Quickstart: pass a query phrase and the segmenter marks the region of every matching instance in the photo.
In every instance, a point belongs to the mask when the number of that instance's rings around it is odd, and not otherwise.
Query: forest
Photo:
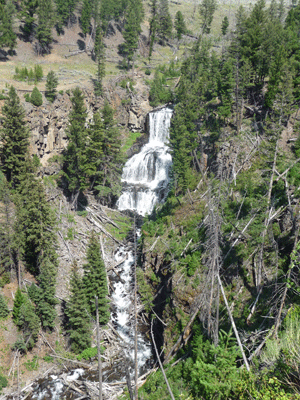
[[[132,146],[136,136],[122,125],[109,89],[112,68],[107,59],[112,28],[117,26],[123,38],[117,49],[117,72],[122,78],[120,86],[125,93],[120,105],[128,113],[138,92],[137,79],[144,81],[150,110],[167,105],[174,110],[171,122],[169,147],[173,162],[167,198],[142,220],[140,239],[137,244],[137,288],[141,305],[140,318],[147,322],[149,339],[161,354],[154,356],[153,371],[135,395],[125,390],[124,398],[210,400],[232,399],[285,400],[300,399],[300,280],[299,204],[300,188],[300,88],[300,4],[274,0],[236,5],[228,13],[225,6],[215,0],[204,0],[192,3],[181,1],[182,8],[169,0],[82,0],[4,0],[0,1],[0,63],[13,60],[23,43],[30,44],[38,61],[55,53],[57,39],[78,23],[83,41],[93,45],[83,50],[93,62],[92,85],[94,106],[88,108],[84,90],[76,85],[65,93],[70,104],[65,130],[66,147],[47,162],[57,171],[47,182],[39,155],[32,152],[31,132],[27,120],[28,105],[41,110],[56,104],[63,95],[57,73],[51,69],[45,78],[40,64],[31,67],[16,65],[11,83],[1,90],[0,173],[0,329],[15,329],[16,341],[0,351],[0,392],[13,383],[3,362],[6,351],[31,361],[41,334],[51,340],[59,329],[63,345],[56,346],[56,353],[68,359],[95,362],[95,295],[99,300],[99,323],[103,331],[108,328],[112,310],[109,297],[110,278],[99,233],[89,225],[83,261],[72,261],[68,275],[68,295],[62,299],[57,297],[57,277],[64,261],[60,255],[61,212],[55,198],[64,198],[67,205],[68,234],[62,241],[67,248],[74,238],[75,216],[88,224],[91,203],[114,210],[122,189],[121,175],[128,153],[124,145]],[[132,214],[126,212],[111,223],[111,234],[124,243],[132,234]],[[18,88],[22,81],[35,86],[21,98]],[[12,299],[4,295],[13,282],[16,288]],[[156,62],[157,53],[163,56]],[[25,283],[30,275],[31,284]]]

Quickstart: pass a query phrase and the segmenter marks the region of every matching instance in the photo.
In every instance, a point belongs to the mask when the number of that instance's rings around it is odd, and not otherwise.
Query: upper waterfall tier
[[[149,114],[149,142],[142,148],[140,152],[129,159],[125,165],[122,176],[123,188],[123,192],[118,201],[117,205],[119,210],[133,210],[141,215],[150,214],[157,203],[162,202],[165,198],[168,190],[169,178],[169,170],[172,163],[172,159],[167,145],[169,138],[169,133],[170,123],[173,112],[171,108],[165,108]]]

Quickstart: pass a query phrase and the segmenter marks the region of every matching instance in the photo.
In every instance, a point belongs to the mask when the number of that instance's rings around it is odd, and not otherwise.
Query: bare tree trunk
[[[137,280],[136,275],[137,257],[137,253],[136,232],[136,218],[134,215],[134,269],[134,319],[135,329],[134,327],[135,335],[134,342],[135,352],[134,350],[135,356],[135,400],[138,400],[138,369],[137,348]]]
[[[165,381],[170,395],[172,400],[176,400],[175,399],[170,386],[164,370],[161,361],[158,351],[155,341],[153,333],[153,319],[151,322],[151,335],[152,339],[156,354],[161,370]]]
[[[96,297],[95,295],[96,314],[96,319],[97,337],[97,341],[98,361],[98,369],[99,389],[99,395],[98,399],[101,400],[102,400],[102,365],[101,354],[100,341],[99,322],[98,300],[98,299],[97,295]]]
[[[230,318],[231,324],[235,334],[237,341],[243,357],[244,363],[248,372],[250,371],[250,369],[249,364],[244,351],[238,332],[232,315],[225,293],[222,283],[219,273],[217,276],[219,284],[224,301]]]

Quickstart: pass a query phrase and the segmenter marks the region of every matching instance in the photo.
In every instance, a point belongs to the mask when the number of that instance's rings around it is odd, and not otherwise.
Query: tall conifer
[[[73,96],[71,99],[72,105],[72,109],[69,116],[69,125],[66,131],[69,140],[66,151],[64,153],[63,157],[64,165],[63,167],[68,184],[68,188],[71,193],[71,200],[75,209],[77,206],[77,200],[80,192],[89,187],[85,170],[87,162],[86,156],[87,130],[85,125],[87,114],[86,108],[84,104],[84,97],[82,92],[78,87],[73,90]]]
[[[24,164],[25,158],[28,150],[29,142],[29,131],[25,122],[25,115],[24,110],[20,103],[20,100],[13,86],[11,86],[8,93],[8,97],[2,108],[2,112],[3,116],[2,121],[2,128],[0,131],[0,158],[2,166],[2,170],[4,173],[8,182],[14,187],[19,183],[19,176],[21,169]]]
[[[76,263],[74,263],[72,268],[70,282],[70,297],[67,303],[65,312],[68,318],[67,327],[67,331],[69,335],[71,344],[71,348],[76,354],[91,346],[91,326],[89,312],[89,307],[88,307],[81,278],[79,274],[78,268]]]
[[[105,325],[109,319],[109,306],[107,296],[108,296],[107,279],[104,263],[102,259],[99,240],[95,232],[92,232],[89,242],[86,255],[87,263],[83,265],[84,270],[83,283],[88,306],[92,315],[95,315],[95,296],[98,296],[99,304],[99,321],[101,325]]]

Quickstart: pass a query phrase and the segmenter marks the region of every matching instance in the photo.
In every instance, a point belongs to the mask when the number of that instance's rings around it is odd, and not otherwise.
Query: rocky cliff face
[[[68,119],[69,113],[72,107],[71,98],[71,93],[58,94],[56,99],[52,105],[44,98],[44,103],[40,108],[25,102],[23,104],[31,133],[31,152],[38,155],[44,167],[49,158],[56,154],[60,154],[67,145],[67,141],[66,128],[68,124]],[[135,80],[134,93],[128,86],[125,90],[119,86],[120,79],[125,77],[120,77],[116,80],[111,80],[106,87],[104,99],[105,97],[116,111],[115,116],[118,123],[124,130],[139,131],[145,132],[145,121],[147,113],[152,110],[148,100],[148,87],[144,84],[141,76],[136,74],[134,78]],[[103,98],[95,98],[93,91],[83,90],[88,114],[88,122],[92,119],[93,113],[103,106],[104,102]],[[20,95],[21,100],[24,96]]]

